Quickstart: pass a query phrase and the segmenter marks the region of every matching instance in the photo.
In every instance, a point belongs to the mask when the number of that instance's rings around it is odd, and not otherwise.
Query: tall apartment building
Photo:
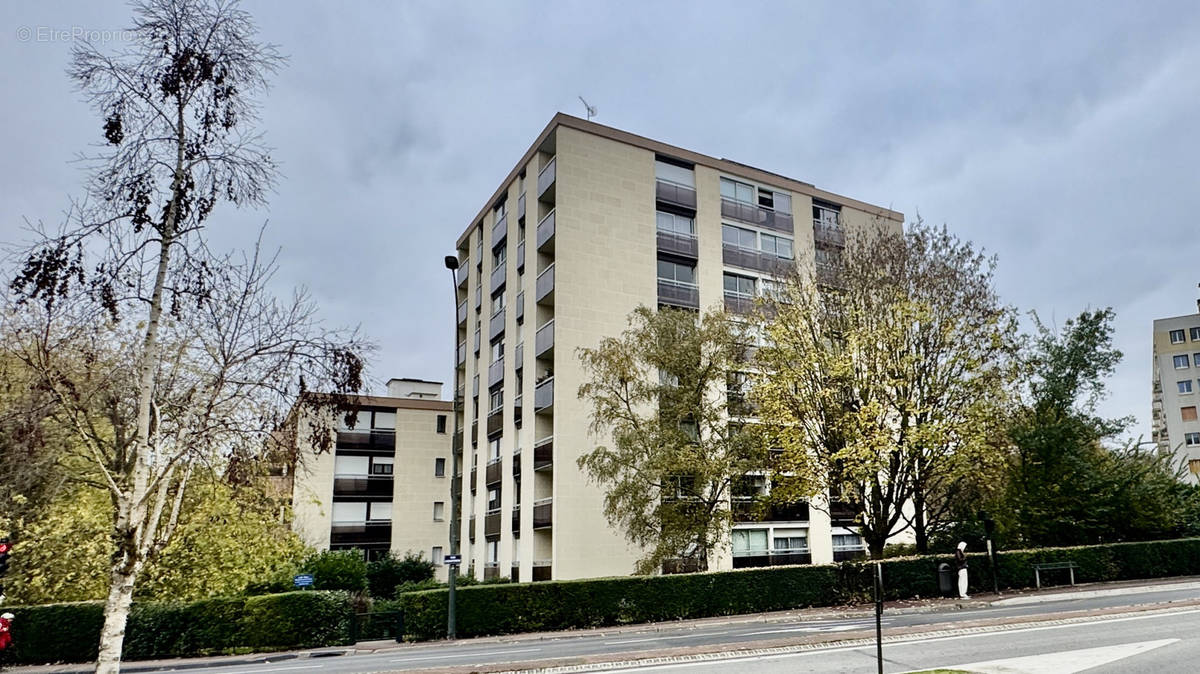
[[[1179,462],[1187,466],[1188,474],[1193,481],[1200,479],[1200,421],[1197,414],[1200,395],[1200,313],[1154,320],[1153,327],[1152,439],[1158,444],[1159,451],[1174,453]]]
[[[358,414],[352,426],[347,424],[344,414],[338,416],[332,453],[307,453],[292,471],[293,530],[308,544],[319,550],[362,549],[370,560],[392,551],[402,555],[408,552],[421,553],[438,566],[438,577],[445,578],[442,556],[448,552],[450,512],[450,468],[452,460],[452,403],[441,399],[442,383],[408,379],[393,379],[388,382],[388,396],[354,396],[351,401]],[[312,419],[302,414],[295,421],[301,425],[296,436],[300,448],[311,447]]]
[[[827,192],[814,186],[729,160],[718,159],[559,113],[554,117],[458,239],[456,396],[462,401],[455,451],[463,451],[461,546],[464,568],[479,577],[507,576],[522,581],[630,574],[639,555],[603,516],[603,492],[577,467],[577,458],[608,440],[588,434],[589,411],[575,396],[584,376],[575,352],[627,328],[627,317],[637,305],[706,308],[722,305],[735,312],[747,312],[780,263],[815,262],[818,275],[829,273],[845,245],[847,232],[869,228],[902,228],[902,214]],[[773,510],[767,521],[755,522],[734,502],[741,520],[731,533],[731,550],[715,559],[715,568],[827,561],[863,552],[862,542],[846,520],[852,514],[833,508],[800,506]],[[741,501],[769,487],[751,476],[735,499]],[[731,394],[736,395],[737,378],[731,377]]]

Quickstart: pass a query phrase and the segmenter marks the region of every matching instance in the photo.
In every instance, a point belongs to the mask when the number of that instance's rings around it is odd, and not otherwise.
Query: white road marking
[[[730,631],[721,631],[719,632],[709,632],[671,636],[655,637],[602,642],[606,645],[616,645],[667,640],[714,636],[728,634]]]
[[[541,651],[541,648],[528,648],[524,649],[520,649],[500,650],[468,653],[444,653],[439,655],[418,657],[410,657],[390,660],[390,662],[402,662],[424,660],[459,658],[477,657],[493,655],[504,655],[516,653],[520,653]]]
[[[258,674],[268,672],[273,672],[294,670],[315,669],[323,668],[325,665],[305,665],[303,666],[289,666],[263,669],[245,670],[236,670],[238,674]]]
[[[1024,674],[1073,674],[1138,655],[1153,649],[1178,642],[1178,638],[1131,643],[1068,651],[957,665],[952,667],[980,674],[998,674],[1016,672]]]

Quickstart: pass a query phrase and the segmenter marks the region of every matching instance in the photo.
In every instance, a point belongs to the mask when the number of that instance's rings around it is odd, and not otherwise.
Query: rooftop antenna
[[[597,115],[597,111],[595,106],[590,105],[582,96],[578,96],[579,100],[584,104],[586,111],[586,116],[587,120],[589,120]]]

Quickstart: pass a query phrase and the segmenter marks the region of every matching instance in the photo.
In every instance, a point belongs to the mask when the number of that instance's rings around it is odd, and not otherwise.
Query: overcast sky
[[[308,286],[331,324],[357,324],[381,346],[371,372],[381,381],[394,375],[449,381],[452,360],[450,280],[441,263],[456,238],[556,110],[582,116],[581,94],[598,108],[598,122],[718,157],[728,157],[941,224],[999,256],[998,284],[1005,301],[1059,322],[1087,307],[1115,307],[1118,345],[1126,355],[1101,411],[1112,416],[1137,415],[1136,432],[1149,436],[1152,319],[1195,312],[1200,242],[1197,158],[1200,154],[1200,5],[1194,2],[842,2],[742,3],[480,2],[247,2],[265,38],[291,57],[264,103],[263,127],[285,174],[268,208],[257,211],[220,210],[211,222],[211,237],[220,247],[245,247],[265,220],[270,245],[282,247],[280,283]],[[100,123],[65,77],[73,30],[115,30],[129,25],[130,10],[123,3],[7,2],[0,9],[0,241],[20,241],[24,218],[54,222],[82,183],[71,157],[100,138]]]

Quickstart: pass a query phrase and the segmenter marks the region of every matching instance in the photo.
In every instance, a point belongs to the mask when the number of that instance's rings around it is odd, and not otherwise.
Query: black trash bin
[[[956,596],[957,592],[955,586],[954,572],[949,563],[940,563],[937,568],[938,584],[940,594],[944,597],[949,597]]]

